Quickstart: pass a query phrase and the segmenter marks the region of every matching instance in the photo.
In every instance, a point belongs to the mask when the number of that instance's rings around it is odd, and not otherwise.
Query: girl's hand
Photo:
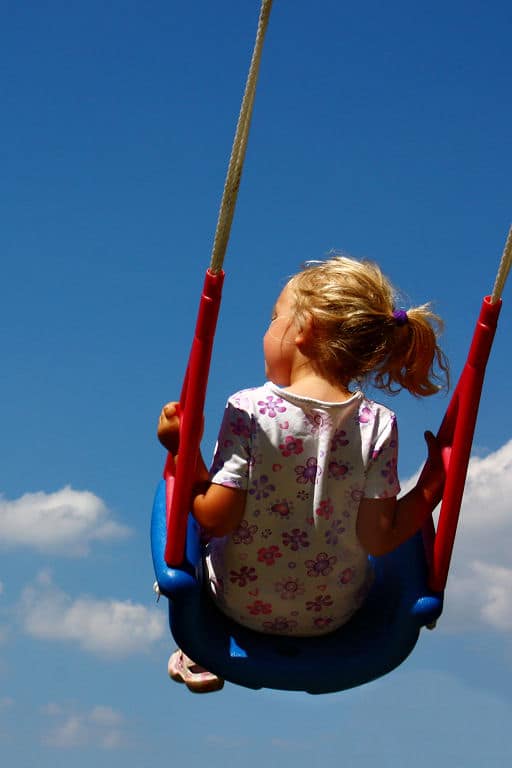
[[[430,431],[424,433],[428,451],[428,458],[417,483],[417,487],[425,499],[431,506],[432,511],[442,499],[446,475],[442,455],[442,448],[438,440]]]
[[[177,455],[179,447],[179,433],[180,427],[179,406],[179,402],[170,402],[163,406],[158,422],[157,433],[158,438],[161,443],[173,456]]]
[[[362,547],[370,554],[377,557],[384,555],[394,550],[418,531],[441,500],[445,481],[445,472],[441,445],[436,437],[430,432],[425,432],[428,451],[428,458],[415,487],[399,499],[394,498],[376,499],[362,498],[359,507],[357,521],[357,535]]]

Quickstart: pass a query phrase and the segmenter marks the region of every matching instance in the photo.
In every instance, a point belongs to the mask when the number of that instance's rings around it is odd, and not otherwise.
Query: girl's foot
[[[185,654],[181,650],[177,649],[169,658],[168,667],[168,674],[175,682],[185,683],[189,690],[196,693],[202,693],[211,692],[222,689],[224,685],[224,680],[196,664]]]

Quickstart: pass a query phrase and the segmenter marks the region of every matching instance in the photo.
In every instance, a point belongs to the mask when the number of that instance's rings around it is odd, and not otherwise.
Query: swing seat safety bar
[[[483,300],[466,362],[455,389],[437,435],[441,445],[444,464],[446,472],[446,480],[437,528],[433,536],[433,522],[429,520],[424,531],[429,567],[429,587],[436,592],[444,591],[446,585],[463,495],[485,371],[493,341],[502,304],[501,298],[493,303],[488,295]]]
[[[224,274],[222,270],[216,274],[207,270],[200,299],[197,320],[179,405],[180,417],[180,430],[179,461],[175,462],[172,454],[168,454],[163,473],[166,487],[167,535],[165,558],[167,565],[175,567],[182,563],[184,556],[187,522],[203,425],[203,416],[211,357],[217,321],[220,307]]]

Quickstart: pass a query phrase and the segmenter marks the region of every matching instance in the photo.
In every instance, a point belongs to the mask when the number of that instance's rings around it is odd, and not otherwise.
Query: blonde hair
[[[367,381],[377,388],[395,393],[404,388],[416,396],[429,396],[448,386],[448,361],[436,341],[443,326],[441,319],[432,312],[428,304],[408,309],[406,313],[396,311],[397,292],[375,263],[339,256],[334,256],[322,262],[309,263],[287,283],[292,291],[295,316],[299,326],[305,326],[309,317],[312,329],[307,353],[318,372],[330,381],[347,385],[352,381]]]

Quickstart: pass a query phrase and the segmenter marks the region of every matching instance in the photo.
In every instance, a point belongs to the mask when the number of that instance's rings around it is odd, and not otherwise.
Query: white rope
[[[237,125],[223,191],[210,262],[210,271],[215,274],[221,271],[229,239],[247,145],[253,107],[264,39],[268,23],[273,0],[262,0],[254,48]]]
[[[491,298],[491,303],[496,303],[501,297],[512,263],[512,225],[509,230],[508,235],[501,260],[495,282]]]

